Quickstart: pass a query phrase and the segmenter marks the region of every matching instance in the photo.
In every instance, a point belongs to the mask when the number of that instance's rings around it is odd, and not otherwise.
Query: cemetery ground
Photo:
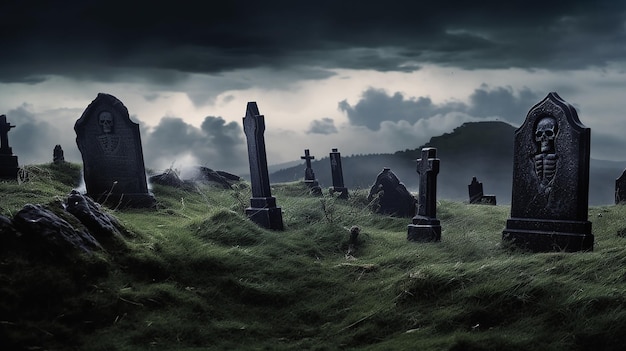
[[[303,182],[272,184],[272,193],[283,210],[285,231],[264,230],[248,220],[244,212],[249,205],[250,187],[243,181],[230,191],[202,184],[181,188],[153,185],[159,209],[107,209],[126,229],[122,239],[107,244],[92,254],[76,253],[60,259],[23,250],[9,250],[7,233],[2,233],[0,251],[0,342],[12,349],[55,350],[337,350],[529,350],[618,350],[626,343],[626,237],[626,206],[590,207],[589,214],[596,240],[594,252],[533,254],[504,247],[500,239],[511,207],[474,205],[443,200],[438,202],[437,218],[442,221],[441,243],[416,243],[406,241],[408,219],[374,214],[365,189],[352,191],[347,201],[325,196],[312,197]],[[10,218],[27,203],[44,204],[55,211],[63,211],[59,204],[80,181],[80,165],[68,164],[27,166],[28,181],[0,183],[0,214]],[[351,226],[361,227],[356,251],[346,256]]]

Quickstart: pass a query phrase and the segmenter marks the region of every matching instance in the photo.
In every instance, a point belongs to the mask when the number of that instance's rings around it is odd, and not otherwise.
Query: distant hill
[[[468,201],[468,185],[474,175],[484,186],[485,194],[496,195],[498,204],[509,204],[511,199],[513,146],[515,127],[505,122],[489,121],[487,122],[468,122],[445,134],[433,137],[429,142],[415,149],[409,149],[391,154],[342,155],[342,162],[345,184],[350,189],[370,187],[383,167],[389,167],[407,187],[410,191],[417,191],[418,179],[415,160],[419,159],[422,147],[436,147],[441,164],[438,180],[438,198],[462,201]],[[616,178],[620,176],[625,166],[621,163],[601,160],[591,160],[590,181],[590,205],[612,204],[614,200],[614,183]],[[320,158],[312,162],[312,167],[321,186],[326,189],[332,185],[329,156],[313,155]],[[270,174],[270,181],[275,182],[287,182],[303,179],[305,165],[303,161],[297,166],[285,168]]]

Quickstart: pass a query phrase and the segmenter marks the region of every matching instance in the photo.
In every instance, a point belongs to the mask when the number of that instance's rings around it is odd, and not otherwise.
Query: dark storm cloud
[[[147,165],[161,165],[161,167],[173,165],[177,167],[186,166],[201,165],[218,170],[236,170],[246,165],[247,155],[241,126],[234,122],[227,123],[220,117],[207,116],[203,122],[200,128],[187,124],[183,119],[175,117],[163,117],[156,127],[148,131],[142,131],[142,138],[144,142],[144,153]],[[187,156],[193,157],[195,164],[183,164],[188,162]]]
[[[329,118],[323,118],[318,120],[314,120],[310,123],[309,128],[307,131],[308,134],[333,134],[338,132],[333,119]]]
[[[464,113],[474,117],[497,117],[513,123],[521,123],[525,119],[527,111],[540,100],[538,95],[527,88],[523,88],[517,95],[511,87],[497,87],[492,89],[483,84],[470,95],[468,104],[460,102],[447,102],[435,105],[429,97],[412,97],[408,98],[398,92],[390,95],[383,89],[370,88],[362,93],[361,99],[353,106],[345,100],[339,102],[338,108],[347,114],[350,124],[358,126],[364,126],[375,131],[381,129],[381,123],[385,121],[397,122],[406,121],[412,124],[419,120],[437,115],[445,115],[452,112]]]
[[[247,68],[267,68],[288,69],[292,67],[317,66],[324,69],[335,68],[372,69],[382,71],[408,71],[418,69],[420,64],[428,63],[466,68],[582,68],[592,65],[601,66],[611,61],[622,61],[626,55],[626,1],[482,1],[480,6],[468,1],[423,2],[417,1],[395,1],[377,2],[321,0],[310,2],[280,0],[268,2],[254,1],[226,1],[194,4],[190,2],[94,1],[38,2],[7,0],[0,5],[0,81],[34,83],[41,81],[48,73],[96,80],[129,79],[129,72],[162,82],[174,82],[185,77],[185,73],[206,73],[213,74]]]

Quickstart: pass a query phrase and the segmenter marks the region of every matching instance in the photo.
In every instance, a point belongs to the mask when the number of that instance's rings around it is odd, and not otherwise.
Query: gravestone
[[[344,183],[342,167],[341,162],[341,156],[337,148],[333,148],[330,154],[330,158],[332,179],[332,186],[330,190],[331,196],[335,193],[339,193],[338,198],[343,199],[348,199],[348,190]]]
[[[483,190],[483,186],[482,182],[478,182],[476,177],[473,177],[472,182],[468,185],[469,199],[470,204],[479,204],[492,205],[496,205],[496,195],[484,195]]]
[[[616,179],[615,184],[615,204],[622,204],[626,203],[626,170],[625,170],[620,177]]]
[[[6,115],[0,115],[0,179],[4,179],[17,180],[18,168],[18,158],[12,154],[12,149],[9,145],[8,136],[8,132],[16,126],[10,125],[7,121]]]
[[[53,163],[56,164],[61,164],[65,161],[64,156],[64,152],[61,146],[62,145],[57,145],[54,147],[53,154]]]
[[[155,207],[156,203],[155,199],[148,189],[140,135],[139,125],[131,121],[128,111],[121,101],[109,94],[99,93],[96,99],[92,101],[75,124],[74,128],[77,135],[76,141],[82,156],[83,164],[83,172],[87,195],[97,202],[112,207]]]
[[[417,159],[417,172],[419,175],[419,196],[417,213],[412,220],[412,224],[408,225],[408,229],[407,240],[412,241],[425,242],[440,241],[441,237],[441,229],[440,222],[436,217],[436,206],[437,176],[439,172],[440,165],[440,161],[436,156],[436,148],[423,148],[421,151],[421,159]]]
[[[368,201],[373,201],[378,194],[378,204],[377,213],[390,215],[400,217],[411,217],[415,215],[416,207],[416,199],[406,188],[404,184],[400,182],[396,175],[388,167],[384,167],[382,171],[378,175],[374,184],[371,188],[368,197]]]
[[[507,221],[503,236],[503,241],[533,252],[565,251],[569,252],[593,250],[594,237],[591,233],[591,224],[588,220],[588,203],[590,152],[590,130],[581,123],[574,107],[565,101],[552,91],[540,102],[531,108],[523,124],[515,131],[511,216]]]
[[[283,225],[281,208],[276,206],[276,199],[270,195],[271,193],[266,154],[264,135],[265,127],[264,116],[260,114],[256,102],[248,102],[246,110],[246,114],[243,120],[244,131],[247,141],[251,183],[252,193],[251,206],[245,210],[247,216],[254,222],[267,229],[282,230]]]
[[[322,191],[318,181],[315,177],[315,175],[311,166],[311,160],[315,159],[315,157],[310,155],[309,149],[304,149],[305,155],[300,157],[306,161],[306,164],[304,182],[310,189],[311,194],[316,195],[322,195]]]

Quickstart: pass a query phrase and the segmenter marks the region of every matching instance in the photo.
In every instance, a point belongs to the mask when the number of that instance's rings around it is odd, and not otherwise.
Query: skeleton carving
[[[557,156],[554,144],[556,135],[558,131],[556,120],[552,117],[544,117],[537,124],[535,132],[535,140],[538,144],[540,152],[534,156],[535,172],[540,181],[539,187],[541,192],[547,194],[551,191],[552,183],[556,170],[557,160],[558,156]]]
[[[99,123],[101,127],[103,132],[107,134],[112,133],[113,129],[113,117],[111,113],[107,111],[104,111],[99,114]]]

